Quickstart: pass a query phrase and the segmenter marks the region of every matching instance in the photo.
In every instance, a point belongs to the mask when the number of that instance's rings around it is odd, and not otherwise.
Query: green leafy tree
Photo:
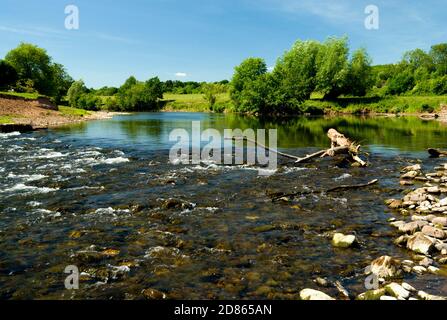
[[[236,106],[236,110],[241,111],[256,111],[265,103],[262,99],[253,99],[254,94],[260,98],[266,95],[262,92],[258,92],[260,86],[259,82],[267,72],[267,67],[265,61],[260,58],[248,58],[235,68],[235,72],[231,82],[231,88],[230,95]],[[259,103],[262,100],[263,103]]]
[[[330,38],[326,40],[319,52],[316,63],[317,64],[316,85],[316,90],[324,95],[325,98],[335,98],[342,94],[344,89],[346,88],[346,84],[349,72],[349,67],[348,56],[349,52],[347,38]]]
[[[163,96],[163,87],[158,77],[152,78],[145,82],[139,82],[134,77],[130,77],[119,89],[116,99],[116,104],[120,110],[129,111],[133,111],[154,110],[158,108],[158,102]]]
[[[365,96],[368,90],[371,88],[373,79],[372,74],[371,65],[372,61],[365,49],[360,49],[353,52],[351,60],[349,64],[349,70],[347,79],[346,83],[346,87],[343,93],[352,95],[357,96]]]
[[[14,67],[7,62],[3,60],[0,60],[0,89],[4,89],[2,90],[8,89],[15,84],[18,80],[18,76],[17,72]]]
[[[47,95],[53,95],[55,92],[53,77],[53,67],[52,60],[45,50],[34,45],[25,43],[21,43],[18,47],[7,53],[5,60],[16,69],[20,80],[32,80],[35,88],[40,93]]]
[[[322,47],[321,44],[315,41],[297,41],[290,50],[285,53],[283,57],[279,59],[273,71],[272,75],[273,79],[270,80],[270,84],[275,87],[275,91],[271,97],[270,103],[277,106],[284,106],[295,107],[305,100],[310,98],[311,94],[315,88],[316,82],[317,66],[316,61]]]
[[[205,100],[209,103],[210,110],[213,110],[213,108],[217,100],[218,95],[223,93],[226,92],[226,88],[224,84],[220,83],[203,83],[201,91],[203,92]]]
[[[431,47],[430,56],[432,57],[437,73],[442,76],[443,75],[447,75],[447,43],[441,43],[443,44],[438,44]]]
[[[79,101],[82,96],[87,93],[87,89],[82,79],[77,81],[73,82],[69,89],[68,90],[67,95],[67,99],[71,107],[80,107]]]

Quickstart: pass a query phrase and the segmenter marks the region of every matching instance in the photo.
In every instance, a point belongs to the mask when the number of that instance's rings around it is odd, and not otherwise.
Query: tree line
[[[262,58],[248,58],[235,68],[231,81],[226,80],[212,83],[187,81],[187,82],[169,80],[163,82],[157,77],[144,81],[139,81],[131,75],[120,87],[87,88],[82,80],[74,81],[62,64],[54,62],[45,50],[32,44],[22,43],[16,48],[7,53],[3,60],[0,60],[0,90],[13,90],[17,92],[34,92],[51,97],[57,103],[66,103],[70,106],[92,110],[102,109],[130,111],[154,110],[159,108],[164,93],[181,94],[202,94],[209,104],[212,111],[218,94],[229,92],[231,99],[231,110],[239,112],[270,114],[303,112],[303,103],[308,99],[332,100],[342,97],[382,97],[394,95],[447,95],[447,43],[434,45],[428,52],[418,49],[405,53],[401,61],[395,64],[372,66],[372,60],[365,49],[360,49],[350,52],[347,37],[341,38],[328,38],[325,42],[299,40],[278,59],[274,67],[270,69]]]
[[[347,38],[329,38],[324,42],[299,40],[287,51],[278,60],[272,71],[268,70],[266,63],[262,58],[248,58],[236,67],[231,83],[231,95],[235,111],[266,114],[303,112],[303,102],[310,99],[312,95],[317,95],[323,100],[332,100],[341,97],[381,97],[389,95],[440,95],[447,94],[447,44],[434,45],[429,52],[418,49],[405,53],[402,61],[396,64],[377,66],[372,66],[372,61],[365,49],[359,49],[350,54]]]

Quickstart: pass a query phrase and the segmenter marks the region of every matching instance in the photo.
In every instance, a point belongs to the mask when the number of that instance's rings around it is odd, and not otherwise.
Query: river
[[[397,233],[387,220],[398,215],[385,206],[384,199],[400,196],[404,188],[399,185],[400,169],[421,159],[427,171],[442,161],[428,158],[426,148],[446,148],[447,126],[437,122],[408,117],[334,117],[296,118],[278,121],[271,121],[236,115],[189,113],[139,113],[23,134],[0,134],[0,299],[142,299],[142,290],[152,288],[165,293],[171,299],[296,299],[300,290],[307,287],[316,287],[312,280],[319,276],[339,281],[353,294],[364,292],[364,269],[374,259],[385,254],[404,259],[412,258],[409,252],[392,244]],[[282,158],[274,174],[267,176],[260,176],[255,165],[220,165],[212,163],[174,165],[169,162],[168,154],[173,142],[169,140],[169,132],[180,127],[191,131],[191,121],[200,121],[203,129],[212,128],[222,131],[227,128],[278,129],[278,149],[299,156],[329,146],[326,130],[334,128],[360,143],[370,165],[365,168],[352,167],[337,157],[321,159],[297,166]],[[342,184],[364,183],[379,178],[379,184],[370,188],[349,190],[331,194],[315,193],[287,202],[271,202],[270,194],[303,190],[322,190]],[[405,281],[430,293],[447,295],[447,277],[440,275],[408,276]],[[356,234],[360,246],[350,249],[334,249],[328,235],[335,231]],[[65,270],[71,264],[81,271],[80,290],[65,290]],[[334,288],[328,288],[327,293],[337,294]]]

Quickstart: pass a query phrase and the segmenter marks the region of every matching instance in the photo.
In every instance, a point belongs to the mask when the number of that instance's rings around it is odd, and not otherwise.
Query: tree
[[[349,64],[349,70],[345,89],[343,93],[352,95],[357,96],[364,96],[371,87],[373,78],[372,77],[371,63],[372,61],[364,48],[357,50],[353,53],[351,60]]]
[[[67,99],[71,107],[78,107],[80,98],[86,93],[87,93],[87,89],[82,79],[77,81],[73,82],[69,89],[68,90],[67,95]]]
[[[152,78],[145,82],[138,82],[133,76],[126,80],[126,82],[120,88],[117,95],[116,104],[120,110],[131,111],[154,110],[158,107],[158,100],[163,97],[163,87],[158,77]]]
[[[435,65],[436,70],[439,75],[447,75],[447,43],[445,43],[441,44],[435,45],[431,47],[430,55],[432,58]]]
[[[226,89],[225,85],[221,83],[204,83],[201,89],[203,93],[205,98],[209,104],[210,110],[213,110],[213,108],[217,100],[218,93],[219,94],[223,93],[227,90]]]
[[[20,80],[32,80],[36,89],[41,93],[47,95],[53,95],[55,90],[53,80],[52,60],[45,50],[34,45],[25,43],[21,43],[18,47],[7,53],[5,60],[16,69]]]
[[[253,105],[253,99],[250,98],[253,94],[252,90],[259,87],[258,83],[262,76],[266,74],[267,70],[267,66],[264,60],[260,58],[248,58],[235,68],[235,72],[231,82],[231,88],[230,95],[236,105],[236,109],[242,111],[254,111],[259,109],[260,105]]]
[[[54,93],[51,95],[55,97],[55,101],[58,105],[62,99],[67,93],[74,81],[70,75],[67,72],[63,65],[55,63],[51,67],[52,71],[53,85],[53,89]]]
[[[8,89],[18,81],[18,75],[16,69],[6,61],[4,60],[0,60],[0,89]]]
[[[346,86],[349,70],[348,55],[349,51],[346,37],[338,39],[336,38],[328,38],[319,51],[316,63],[317,64],[316,85],[316,90],[324,95],[325,98],[336,98],[341,94]]]
[[[275,84],[277,90],[272,97],[271,103],[277,105],[287,105],[291,107],[299,105],[303,101],[310,98],[311,93],[314,91],[317,71],[316,60],[321,49],[321,44],[315,41],[297,41],[293,46],[291,50],[285,53],[283,57],[279,59],[272,73],[273,78],[270,84]]]

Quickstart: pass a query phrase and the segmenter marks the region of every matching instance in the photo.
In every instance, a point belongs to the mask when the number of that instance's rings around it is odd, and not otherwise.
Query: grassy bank
[[[203,94],[164,94],[164,98],[163,101],[165,104],[163,108],[164,111],[176,111],[199,112],[210,112],[210,107]],[[221,109],[226,106],[230,105],[230,98],[228,93],[218,94],[217,97],[216,106]]]
[[[16,97],[21,97],[19,98],[34,100],[32,99],[37,99],[40,97],[44,97],[44,96],[38,93],[23,93],[4,91],[0,91],[0,95]]]
[[[314,96],[313,98],[304,102],[302,106],[302,111],[316,114],[333,112],[353,114],[360,113],[423,113],[439,111],[441,105],[447,105],[447,96],[402,96],[380,97],[354,98],[340,98],[330,101],[321,99]],[[210,112],[209,105],[202,94],[165,94],[164,99],[165,105],[163,110],[166,111]],[[224,107],[226,111],[232,111],[229,93],[219,94],[216,105]]]

